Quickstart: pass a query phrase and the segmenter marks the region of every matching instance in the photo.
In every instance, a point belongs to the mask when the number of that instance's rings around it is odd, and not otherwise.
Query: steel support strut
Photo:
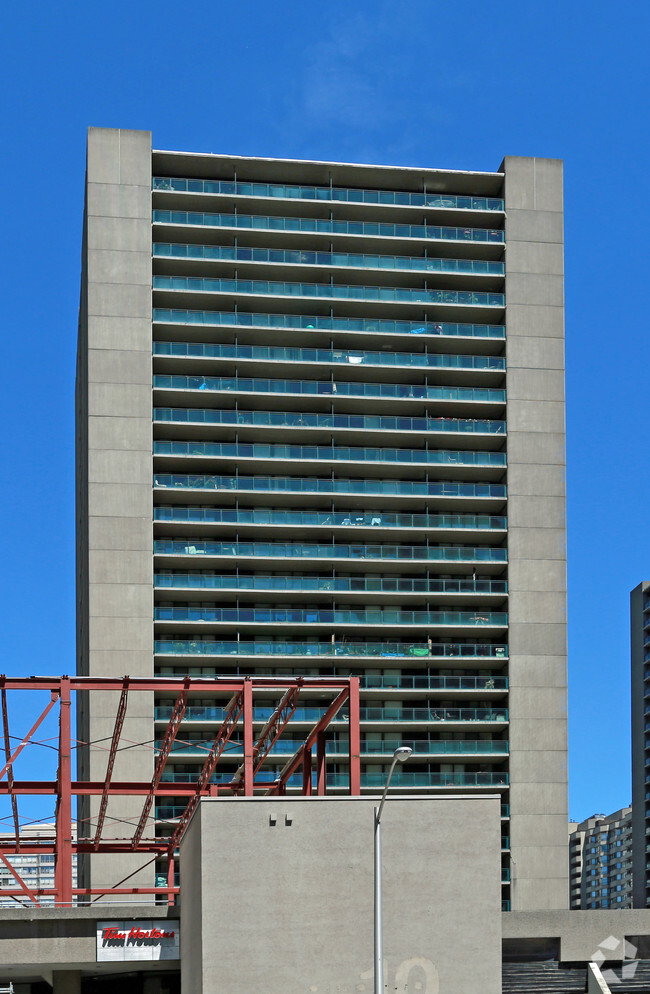
[[[168,850],[171,855],[182,837],[191,817],[199,802],[202,793],[206,792],[212,775],[219,759],[232,735],[243,711],[244,705],[244,690],[242,689],[230,703],[223,723],[215,739],[198,779],[193,794],[188,803],[168,844]]]
[[[266,792],[285,794],[291,775],[302,767],[303,792],[326,792],[326,728],[348,699],[350,704],[351,791],[359,790],[358,680],[340,677],[324,678],[297,677],[161,678],[18,677],[0,676],[0,709],[2,713],[4,757],[0,777],[0,795],[11,800],[14,832],[0,840],[0,861],[13,875],[13,886],[0,888],[0,896],[38,904],[43,897],[57,905],[70,905],[77,895],[154,895],[171,904],[180,890],[174,883],[175,852],[201,797]],[[175,694],[177,698],[150,781],[115,780],[114,775],[128,703],[135,691]],[[110,692],[119,701],[103,781],[71,780],[71,692]],[[230,695],[224,720],[195,782],[163,781],[165,766],[185,714],[188,696],[192,693],[203,696]],[[112,854],[137,852],[150,862],[167,857],[167,877],[161,887],[130,886],[132,876],[116,882],[113,887],[89,888],[72,887],[73,857],[78,854]],[[273,748],[295,713],[300,694],[309,691],[331,692],[330,704],[273,785],[264,780],[264,766],[271,756]],[[15,780],[15,761],[28,744],[46,746],[46,755],[53,748],[50,739],[35,744],[35,733],[58,701],[60,705],[58,728],[58,763],[55,779]],[[47,691],[51,699],[12,754],[7,690]],[[17,802],[19,794],[56,798],[55,825],[49,834],[21,839]],[[124,838],[102,839],[108,817],[107,808],[113,796],[142,798],[145,803],[136,829],[123,821]],[[54,855],[54,887],[33,889],[11,865],[11,857],[18,855]],[[98,823],[87,835],[72,839],[72,796],[98,797]],[[215,769],[243,717],[243,762],[234,777],[220,777],[212,783]],[[159,823],[153,836],[152,807],[155,799],[175,796],[187,799],[183,814],[174,828]],[[254,736],[254,691],[263,690],[266,703],[281,698],[258,734]],[[129,742],[129,748],[151,748],[149,742]],[[89,749],[92,743],[78,741],[78,746]],[[312,782],[314,758],[316,776]],[[146,838],[147,825],[152,830]]]
[[[124,684],[118,705],[114,729],[108,758],[106,775],[97,823],[93,848],[98,849],[107,808],[110,789],[116,754],[127,708],[128,690],[128,676],[124,677]]]
[[[346,682],[347,686],[339,693],[334,701],[328,708],[305,739],[304,745],[300,747],[284,767],[275,783],[268,789],[267,794],[281,794],[285,792],[287,782],[294,772],[300,768],[303,762],[304,749],[311,750],[319,735],[328,725],[349,698],[352,680],[357,679],[357,706],[356,710],[357,740],[359,736],[358,678],[350,678]],[[352,734],[352,710],[350,716],[350,734]],[[360,747],[357,746],[357,760]]]
[[[250,678],[245,678],[243,693],[243,713],[244,765],[243,778],[244,796],[252,796],[254,776],[253,770],[253,686]]]
[[[349,791],[352,796],[357,796],[361,794],[360,775],[360,710],[359,677],[350,677],[349,686],[349,731],[350,753],[350,778]]]
[[[72,905],[72,824],[71,759],[71,698],[69,677],[62,677],[60,688],[59,749],[59,767],[57,781],[58,793],[55,818],[56,826],[55,887],[58,893],[60,904]]]
[[[17,803],[17,799],[14,790],[14,784],[13,767],[9,762],[11,753],[6,691],[3,686],[1,693],[2,713],[5,754],[5,758],[8,764],[7,777],[8,786],[11,797],[11,804],[15,835],[16,849],[20,850],[20,828]]]
[[[145,800],[138,824],[133,836],[132,849],[136,849],[143,835],[153,803],[156,790],[160,782],[164,768],[181,724],[187,706],[188,684],[186,680],[173,709],[157,759],[149,791]]]

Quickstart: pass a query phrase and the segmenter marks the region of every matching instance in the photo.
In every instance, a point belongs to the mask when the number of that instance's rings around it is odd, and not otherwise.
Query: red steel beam
[[[125,676],[122,690],[117,710],[114,729],[107,764],[107,768],[95,833],[95,849],[97,849],[101,836],[108,804],[108,799],[117,750],[127,708],[129,676]]]
[[[304,743],[284,767],[278,779],[266,792],[270,795],[283,792],[280,788],[286,788],[286,784],[291,775],[302,765],[304,748],[311,749],[316,741],[320,732],[324,730],[350,696],[350,684],[353,679],[357,679],[357,693],[358,691],[358,678],[349,678],[346,682],[345,688],[338,694],[334,702],[330,705],[306,738]],[[359,718],[359,712],[357,708],[357,729]],[[352,717],[349,724],[352,725]]]
[[[177,699],[164,736],[156,762],[153,776],[149,790],[145,800],[138,824],[134,833],[132,847],[136,849],[146,826],[154,799],[155,791],[160,782],[164,768],[182,721],[187,705],[188,687],[185,679],[183,687]]]
[[[190,799],[168,844],[169,852],[172,853],[180,841],[202,794],[210,784],[210,780],[218,761],[233,733],[242,714],[244,706],[244,690],[242,689],[230,702],[224,721],[215,739],[196,783],[194,795]]]
[[[253,762],[253,777],[258,773],[272,748],[296,710],[299,695],[302,688],[302,679],[298,678],[299,684],[286,691],[282,699],[259,734],[252,750]],[[242,763],[235,773],[229,785],[235,791],[241,788],[244,767]]]
[[[12,765],[9,765],[7,773],[7,782],[11,799],[12,814],[13,818],[16,844],[16,849],[20,850],[20,829],[17,802],[17,798],[13,791],[14,782],[13,769]],[[5,752],[5,759],[9,761],[11,753],[9,727],[7,707],[6,689],[3,687],[1,691],[2,714]]]
[[[349,710],[350,714],[349,729],[350,757],[350,785],[349,789],[352,796],[357,796],[361,795],[360,772],[360,710],[359,677],[349,677]]]
[[[316,760],[317,772],[317,794],[322,797],[326,792],[326,739],[325,734],[322,730],[317,737],[317,756]]]
[[[11,756],[9,758],[0,772],[0,780],[2,780],[8,769],[12,767],[16,759],[28,743],[33,735],[50,711],[59,698],[60,690],[60,680],[56,690],[57,691],[53,691],[52,699],[42,712],[37,720]],[[0,676],[0,685],[8,689],[12,689],[9,685],[11,681],[7,681],[5,677]]]
[[[253,796],[253,790],[253,689],[252,681],[248,678],[244,682],[243,695],[243,729],[244,761],[243,790],[244,796]]]
[[[312,790],[312,750],[306,747],[303,747],[302,768],[303,777],[302,788],[302,792],[304,796],[311,796]]]
[[[57,850],[55,856],[55,888],[57,892],[58,901],[66,905],[72,904],[72,811],[71,770],[71,695],[69,678],[65,677],[61,679],[60,690],[59,737],[59,766],[57,780],[58,794],[55,817]]]
[[[217,688],[225,693],[235,693],[242,690],[245,680],[251,677],[194,677],[181,679],[172,677],[129,677],[129,690],[144,691],[178,692],[186,683],[190,692],[202,692],[209,688]],[[61,678],[44,677],[34,677],[14,678],[0,675],[0,687],[4,686],[8,690],[18,690],[33,689],[48,690],[58,695],[61,684]],[[110,678],[69,676],[71,691],[100,690],[116,692],[121,689],[123,678]],[[304,686],[319,689],[341,690],[348,686],[349,678],[337,677],[302,677]],[[255,687],[267,689],[290,688],[297,681],[292,677],[255,676],[254,681]]]

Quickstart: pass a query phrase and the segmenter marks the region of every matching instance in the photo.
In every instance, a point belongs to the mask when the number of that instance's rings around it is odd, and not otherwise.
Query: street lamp
[[[382,922],[382,863],[381,840],[381,816],[394,768],[398,762],[403,763],[412,755],[412,748],[403,746],[395,750],[384,790],[379,806],[374,808],[374,994],[384,994],[383,973]]]

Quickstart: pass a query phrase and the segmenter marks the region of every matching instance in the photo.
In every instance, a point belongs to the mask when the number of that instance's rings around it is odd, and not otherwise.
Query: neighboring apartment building
[[[650,906],[650,882],[648,874],[648,847],[650,827],[650,601],[650,581],[643,581],[632,590],[630,596],[631,674],[632,789],[633,833],[634,908],[644,908]]]
[[[54,889],[55,858],[54,854],[36,853],[25,853],[7,856],[7,860],[13,867],[29,889],[34,891]],[[30,903],[26,897],[18,900],[8,896],[3,896],[3,889],[16,888],[16,879],[7,866],[0,863],[0,908],[18,908],[21,904]],[[21,843],[29,848],[29,843],[44,838],[54,838],[56,828],[52,822],[21,826]],[[44,895],[38,898],[42,905],[54,904],[54,898]],[[77,856],[73,853],[73,886],[76,886],[76,872]],[[15,839],[14,833],[0,833],[0,839]]]
[[[470,172],[153,151],[146,132],[91,129],[89,136],[77,385],[78,672],[92,674],[362,674],[362,793],[380,791],[394,747],[408,743],[415,755],[393,780],[400,791],[502,794],[504,909],[567,907],[562,163],[556,160],[507,157],[497,172]],[[162,737],[173,702],[160,697],[127,714],[123,736],[149,745],[119,754],[114,776],[142,780],[151,775],[154,739]],[[192,701],[166,775],[183,779],[196,772],[222,718],[224,700]],[[329,744],[328,789],[343,790],[348,743],[343,715]],[[97,743],[110,736],[114,717],[93,700],[79,720],[84,739]],[[79,759],[92,780],[105,776],[105,750],[92,748]],[[110,807],[116,826],[134,823],[140,807]],[[105,884],[108,870],[94,858],[84,885]],[[283,767],[287,755],[272,754],[264,772],[270,780]],[[243,758],[236,748],[220,770],[228,780]],[[183,808],[159,805],[158,818],[173,818]],[[138,865],[124,856],[122,877]],[[296,720],[314,717],[308,701]],[[80,817],[93,820],[90,800]]]
[[[596,814],[580,823],[570,823],[569,855],[570,863],[570,909],[632,908],[632,807],[625,807],[608,816]]]

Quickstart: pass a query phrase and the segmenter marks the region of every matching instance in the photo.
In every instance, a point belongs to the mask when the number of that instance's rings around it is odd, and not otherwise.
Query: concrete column
[[[508,489],[509,545],[510,744],[512,884],[512,910],[568,908],[566,605],[565,474],[562,163],[557,160],[508,157],[504,160],[506,220]]]
[[[78,673],[111,676],[153,676],[153,591],[151,366],[151,133],[91,128],[88,135],[87,176],[77,378]],[[78,718],[82,737],[92,745],[80,754],[80,773],[100,782],[105,777],[107,753],[117,708],[117,696],[97,692],[82,706]],[[94,857],[83,864],[83,884],[101,886],[114,884],[146,861],[140,857]],[[122,738],[136,742],[152,738],[153,696],[131,693]],[[114,779],[145,780],[152,775],[152,750],[138,749],[117,753]],[[116,836],[127,836],[143,802],[108,803],[107,824]],[[80,829],[92,832],[96,800],[82,804],[82,816],[92,820]],[[128,885],[153,881],[153,869],[131,880]]]
[[[52,975],[53,979],[53,994],[81,994],[81,972],[76,970],[55,970]]]

